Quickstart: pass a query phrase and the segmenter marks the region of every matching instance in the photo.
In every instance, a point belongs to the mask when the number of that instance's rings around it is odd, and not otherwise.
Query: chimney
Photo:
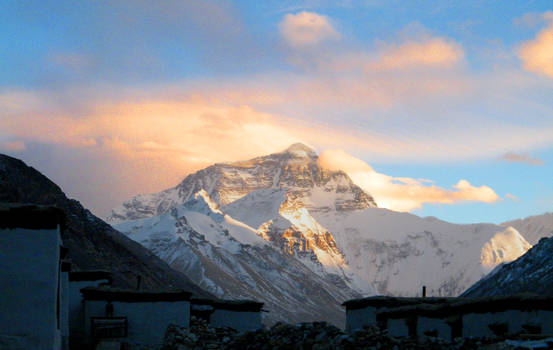
[[[141,280],[141,275],[137,275],[137,281],[136,290],[140,290]]]
[[[425,298],[426,296],[426,286],[423,286],[422,289],[422,297]]]

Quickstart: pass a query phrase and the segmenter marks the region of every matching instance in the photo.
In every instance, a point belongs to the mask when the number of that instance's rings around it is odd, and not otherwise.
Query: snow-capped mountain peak
[[[174,267],[190,275],[198,284],[221,297],[258,297],[277,310],[273,316],[288,315],[288,320],[308,320],[315,314],[330,313],[339,319],[342,314],[338,305],[345,299],[358,295],[382,294],[408,296],[417,296],[422,285],[426,285],[429,296],[455,296],[477,281],[496,265],[514,259],[531,247],[515,229],[489,224],[457,225],[434,219],[378,208],[372,197],[353,182],[344,172],[325,169],[319,165],[317,153],[303,144],[294,144],[284,151],[244,161],[216,164],[189,175],[175,187],[156,194],[137,196],[114,209],[108,220],[119,229],[148,247]],[[310,311],[297,319],[285,309]],[[308,288],[316,285],[324,289],[325,297]],[[261,289],[267,295],[258,295]]]
[[[292,156],[299,158],[317,158],[317,154],[316,154],[315,150],[301,143],[295,143],[288,147],[284,152]]]
[[[332,198],[336,201],[330,205],[343,210],[353,210],[377,206],[373,198],[352,182],[350,178],[343,172],[324,169],[318,164],[318,157],[312,149],[298,142],[282,152],[238,162],[215,164],[188,176],[177,186],[155,194],[141,195],[135,197],[114,208],[106,220],[114,224],[119,222],[163,214],[172,208],[186,202],[195,196],[198,192],[203,190],[211,198],[212,202],[220,206],[228,205],[254,191],[262,189],[284,189],[297,195],[305,197],[315,193],[323,194],[333,193],[337,195]],[[330,207],[325,203],[324,208]]]
[[[504,231],[496,233],[490,240],[483,245],[481,252],[481,263],[486,272],[489,272],[498,265],[503,263],[507,263],[517,259],[532,247],[518,231],[512,227],[508,226]]]

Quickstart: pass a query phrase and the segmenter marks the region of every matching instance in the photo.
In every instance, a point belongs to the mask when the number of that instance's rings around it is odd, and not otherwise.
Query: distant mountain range
[[[166,289],[185,289],[193,292],[199,296],[209,297],[213,295],[196,285],[182,273],[172,269],[163,261],[144,247],[117,231],[86,209],[76,200],[68,199],[58,186],[32,167],[28,166],[20,160],[0,154],[0,202],[17,203],[30,203],[34,204],[60,207],[66,215],[66,228],[63,233],[62,237],[64,245],[69,249],[68,255],[72,262],[74,269],[102,269],[112,271],[115,285],[121,287],[135,288],[137,284],[137,276],[141,276],[141,285],[143,289],[155,290]]]
[[[253,297],[265,301],[271,320],[305,321],[315,319],[326,319],[339,324],[343,322],[343,310],[338,306],[344,300],[361,295],[379,294],[409,296],[419,295],[422,285],[426,285],[429,296],[454,296],[464,291],[500,263],[514,260],[532,247],[515,228],[489,224],[460,225],[379,208],[370,194],[363,191],[344,172],[325,169],[319,163],[317,154],[305,145],[295,144],[282,152],[239,162],[216,164],[188,176],[177,186],[155,194],[136,196],[113,210],[106,220],[116,228],[150,249],[174,268],[185,273],[197,284],[220,297]]]

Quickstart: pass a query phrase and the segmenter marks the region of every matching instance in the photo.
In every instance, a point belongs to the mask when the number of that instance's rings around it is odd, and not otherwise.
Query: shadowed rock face
[[[136,287],[136,276],[140,275],[142,279],[141,284],[142,288],[151,290],[172,288],[186,289],[198,295],[209,297],[211,295],[190,281],[184,274],[173,270],[164,262],[139,244],[131,240],[94,215],[77,201],[73,199],[68,199],[59,187],[38,171],[19,160],[5,155],[0,155],[0,202],[17,203],[28,203],[51,206],[55,206],[62,209],[66,216],[66,228],[62,234],[63,243],[69,250],[69,256],[75,269],[104,269],[114,272],[114,285],[121,287]]]
[[[533,293],[541,295],[553,295],[553,239],[549,238],[542,238],[537,245],[532,248],[525,254],[511,263],[500,265],[487,276],[475,284],[462,294],[462,296],[470,297],[489,296],[502,296],[511,295],[519,293]]]

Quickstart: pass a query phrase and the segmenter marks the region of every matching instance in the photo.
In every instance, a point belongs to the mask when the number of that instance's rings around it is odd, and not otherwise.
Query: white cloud
[[[405,42],[399,45],[391,45],[382,50],[377,56],[378,58],[375,62],[369,65],[370,68],[377,69],[404,69],[420,67],[453,67],[464,58],[464,50],[459,44],[447,39],[435,37],[431,37],[418,41],[414,40]]]
[[[426,203],[433,204],[439,203],[444,204],[452,204],[469,201],[492,203],[500,199],[493,189],[487,186],[475,187],[466,180],[462,179],[450,189],[445,189],[431,184],[431,180],[400,177],[394,177],[376,172],[367,163],[340,150],[326,150],[320,153],[319,159],[321,166],[333,170],[343,170],[351,177],[354,182],[373,196],[378,206],[397,211],[409,211],[420,208]]]
[[[297,48],[316,45],[325,41],[339,39],[340,35],[334,27],[327,16],[316,14],[318,13],[302,11],[296,14],[287,14],[279,24],[279,29],[282,36],[289,45]]]
[[[545,75],[553,79],[553,12],[549,11],[543,14],[543,18],[547,20],[548,26],[537,34],[536,38],[524,43],[519,50],[519,56],[523,63],[523,66],[526,70]]]

